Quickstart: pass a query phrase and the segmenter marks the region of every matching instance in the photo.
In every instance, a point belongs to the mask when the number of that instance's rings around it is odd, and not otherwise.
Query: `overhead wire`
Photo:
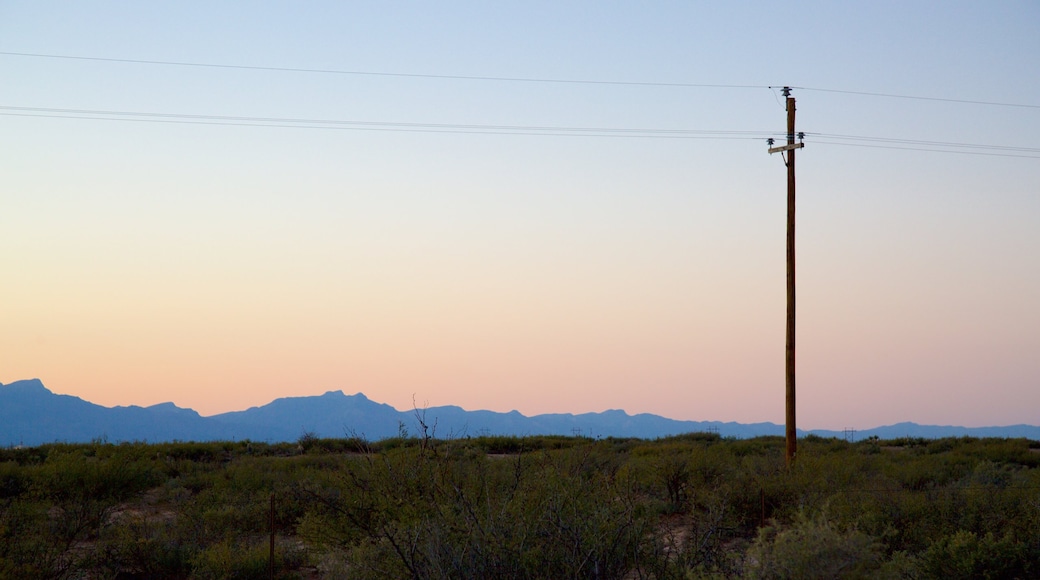
[[[994,150],[1035,152],[1040,153],[1040,148],[1034,147],[1025,147],[977,144],[958,142],[948,142],[928,140],[904,139],[897,138],[879,137],[809,132],[804,132],[805,135],[831,139],[837,139],[915,145],[930,145],[954,148],[990,149]]]
[[[513,130],[508,131],[488,129],[435,128],[405,127],[349,126],[292,124],[249,122],[230,122],[175,119],[147,118],[119,118],[52,114],[12,113],[0,113],[0,116],[29,117],[110,121],[222,126],[278,128],[332,130],[376,131],[393,132],[464,134],[485,135],[501,135],[569,137],[621,138],[652,139],[693,139],[732,140],[761,139],[757,137],[748,137],[717,135],[664,135],[634,133],[628,134],[556,132]]]
[[[848,146],[884,149],[979,155],[986,156],[1028,158],[1040,158],[1040,148],[938,141],[837,134],[806,132],[805,135],[813,137],[813,144]]]
[[[781,85],[734,84],[634,81],[495,76],[489,75],[460,75],[374,71],[295,67],[285,67],[145,59],[133,59],[7,51],[0,51],[0,55],[20,57],[171,66],[323,74],[461,80],[539,83],[665,87],[736,89],[775,89]],[[903,94],[788,85],[792,89],[821,92],[887,98],[916,100],[987,106],[1040,109],[1040,104],[1018,103]]]
[[[478,134],[568,136],[696,139],[760,139],[781,134],[767,131],[588,127],[469,124],[397,122],[240,116],[83,109],[0,106],[0,115],[11,116],[118,121],[127,121],[240,126],[275,127],[313,129],[341,129],[413,132],[444,132]]]
[[[265,71],[348,75],[458,80],[491,81],[538,83],[605,85],[660,87],[714,88],[727,89],[769,89],[764,85],[720,84],[662,82],[620,81],[585,79],[563,79],[474,75],[459,75],[388,72],[330,69],[221,64],[180,61],[150,60],[95,57],[0,51],[0,55],[56,59],[173,66]]]
[[[400,122],[218,115],[109,110],[7,106],[0,105],[0,116],[196,125],[396,132],[571,137],[659,139],[756,140],[786,136],[785,132],[777,131],[679,129],[472,124]],[[816,144],[1005,157],[1040,158],[1040,148],[892,138],[867,136],[804,132]]]
[[[465,134],[678,139],[758,139],[786,135],[780,131],[736,131],[681,129],[627,128],[396,122],[210,115],[103,110],[0,106],[0,116],[4,116],[183,124],[311,129],[323,129]],[[778,86],[660,82],[647,82],[464,75],[450,75],[244,65],[175,61],[132,59],[0,51],[0,55],[9,56],[154,65],[287,72],[464,80],[665,87],[751,89],[765,88],[773,92]],[[1040,158],[1039,148],[805,132],[817,144],[1007,157]],[[799,90],[992,106],[1040,108],[1040,105],[906,95],[796,86],[789,87]]]
[[[874,92],[795,86],[789,88],[800,90],[854,95],[898,99],[903,99],[976,105],[1002,107],[1040,109],[1040,105],[1036,104],[1014,103],[978,100],[949,98]]]
[[[861,143],[837,142],[824,140],[822,141],[814,141],[814,144],[869,148],[942,153],[998,157],[1024,158],[1031,159],[1040,159],[1040,152],[1036,155],[1034,155],[965,150],[945,149],[921,147],[904,146]]]

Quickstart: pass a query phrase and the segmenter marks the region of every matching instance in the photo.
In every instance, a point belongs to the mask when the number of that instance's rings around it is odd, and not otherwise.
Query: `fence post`
[[[760,527],[764,527],[766,518],[766,505],[764,487],[761,487],[760,490],[761,515],[760,522]]]
[[[269,576],[271,580],[274,580],[275,576],[275,495],[273,491],[270,495],[269,522],[270,532],[269,555]]]

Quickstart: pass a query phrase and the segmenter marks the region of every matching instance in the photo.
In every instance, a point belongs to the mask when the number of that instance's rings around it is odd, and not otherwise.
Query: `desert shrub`
[[[630,569],[644,534],[645,521],[623,483],[617,482],[615,463],[590,445],[571,450],[543,452],[490,460],[485,454],[463,453],[446,456],[430,448],[412,447],[359,458],[340,479],[328,478],[321,486],[305,490],[318,508],[301,523],[300,534],[320,546],[339,549],[356,578],[453,578],[464,577],[535,578],[584,577],[619,578]]]
[[[174,523],[166,519],[149,519],[142,517],[128,517],[108,528],[102,536],[97,565],[109,577],[133,575],[161,580],[183,578],[191,571],[192,561],[199,548],[178,535]]]
[[[905,436],[891,439],[880,440],[879,442],[881,446],[889,447],[912,448],[922,448],[927,447],[931,440],[921,437],[915,437]]]
[[[1037,554],[1031,554],[1027,546],[1007,536],[997,539],[991,532],[981,537],[969,531],[960,530],[937,540],[921,555],[919,565],[922,573],[927,577],[954,580],[963,579],[1020,578],[1034,577],[1036,572],[1034,563]]]
[[[358,452],[365,449],[370,443],[358,437],[344,438],[320,438],[311,433],[306,433],[298,439],[298,445],[306,453],[316,455],[323,455],[331,453],[351,453]]]
[[[173,460],[184,459],[196,463],[206,463],[219,462],[223,460],[225,451],[223,445],[218,443],[186,442],[163,444],[158,446],[158,452]]]
[[[656,476],[661,482],[666,491],[670,509],[677,512],[686,509],[691,477],[689,460],[686,453],[670,453],[658,458],[656,469]]]
[[[104,459],[72,453],[51,453],[43,465],[32,468],[33,494],[51,506],[49,521],[51,534],[60,541],[70,545],[75,541],[95,537],[119,503],[138,495],[159,482],[161,475],[146,462],[131,462],[119,457]]]
[[[688,434],[656,440],[545,436],[436,439],[419,425],[418,435],[371,443],[353,439],[321,439],[281,444],[238,442],[143,444],[51,444],[34,448],[0,450],[0,578],[101,578],[123,573],[155,578],[222,577],[265,575],[271,493],[275,493],[275,531],[314,552],[314,563],[352,578],[449,577],[541,578],[572,577],[622,578],[777,577],[799,573],[806,561],[821,562],[809,572],[845,577],[1037,576],[1032,563],[1040,561],[1040,471],[1032,441],[958,438],[933,441],[906,440],[897,450],[878,443],[878,453],[862,453],[863,444],[815,437],[801,439],[797,461],[788,468],[783,456],[783,438],[722,439],[712,434]],[[286,541],[278,551],[282,573],[299,567],[303,556]],[[800,555],[791,545],[808,545]]]
[[[76,501],[85,499],[106,500],[121,500],[141,492],[162,481],[161,475],[150,464],[143,462],[131,462],[123,458],[102,459],[74,454],[51,454],[43,465],[33,472],[38,491],[46,497],[59,501]]]
[[[70,544],[52,533],[48,519],[46,503],[35,501],[22,500],[0,504],[0,578],[61,578],[81,567],[81,562],[64,556]]]
[[[853,446],[848,441],[834,437],[823,437],[813,434],[808,434],[800,439],[798,443],[798,453],[799,457],[803,456],[808,453],[818,455],[829,453],[846,452]]]
[[[248,542],[225,540],[207,547],[196,555],[193,559],[192,577],[201,580],[267,580],[270,576],[270,559],[269,544],[259,540]],[[274,562],[275,578],[294,578],[291,569],[299,567],[301,556],[296,550],[290,550],[287,555],[284,548],[276,551]]]
[[[982,439],[966,444],[959,452],[972,457],[1010,466],[1028,467],[1032,468],[1040,465],[1040,454],[1030,452],[1031,442],[1025,439]]]
[[[632,447],[630,454],[618,468],[618,473],[623,473],[638,490],[642,494],[654,504],[655,509],[662,512],[675,513],[688,511],[696,495],[696,487],[708,480],[709,486],[714,484],[715,469],[707,466],[703,444],[684,442],[672,439],[649,446],[645,445]]]
[[[30,483],[26,473],[15,461],[5,461],[0,464],[0,501],[2,501],[20,496],[27,491]]]
[[[534,449],[533,445],[524,438],[512,436],[481,436],[467,441],[477,448],[489,454],[515,454],[530,451]]]
[[[801,514],[790,527],[774,524],[762,528],[748,552],[747,577],[757,579],[805,579],[872,578],[882,565],[881,548],[876,539],[855,529],[839,529],[821,515],[811,517]]]
[[[676,442],[687,443],[715,444],[722,441],[722,437],[717,433],[709,432],[690,432],[681,434],[662,437],[656,440],[657,442],[668,443],[678,443]]]
[[[536,561],[525,559],[527,575],[537,577],[572,577],[622,578],[632,565],[640,542],[649,529],[649,520],[632,497],[626,483],[615,478],[616,467],[609,463],[593,460],[594,467],[590,468],[580,449],[555,458],[563,460],[563,467],[555,461],[544,461],[537,466],[523,498],[526,508],[526,520],[533,529],[538,540],[529,556],[538,556]],[[575,461],[573,455],[579,455],[580,460]]]
[[[728,452],[737,457],[754,456],[760,456],[783,457],[785,446],[785,438],[776,436],[763,436],[750,439],[740,439],[726,438]]]
[[[711,577],[732,577],[740,571],[740,556],[746,548],[746,542],[742,540],[735,525],[729,498],[724,488],[710,490],[699,490],[700,499],[688,514],[666,516],[661,519],[655,529],[645,534],[635,570],[640,578],[651,578],[659,580]]]

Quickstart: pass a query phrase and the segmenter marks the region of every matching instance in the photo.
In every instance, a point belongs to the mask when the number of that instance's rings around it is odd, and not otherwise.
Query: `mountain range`
[[[621,410],[608,410],[600,413],[523,415],[518,412],[468,411],[454,405],[404,411],[368,399],[364,394],[347,395],[337,390],[314,396],[279,398],[264,406],[206,417],[168,402],[147,407],[131,406],[103,407],[74,396],[54,394],[37,378],[0,385],[0,446],[35,445],[52,442],[125,441],[163,442],[168,441],[252,440],[274,442],[295,441],[305,434],[330,438],[355,436],[374,441],[406,433],[416,435],[424,422],[432,436],[446,438],[487,435],[576,435],[590,437],[622,437],[655,438],[691,432],[713,432],[725,437],[745,438],[763,435],[784,435],[784,426],[772,423],[743,423],[710,421],[679,421],[651,414],[630,415]],[[800,437],[810,433],[824,437],[882,438],[913,437],[935,438],[957,436],[1029,438],[1040,441],[1040,427],[1028,425],[984,427],[929,426],[907,422],[851,432],[821,430],[799,431]]]

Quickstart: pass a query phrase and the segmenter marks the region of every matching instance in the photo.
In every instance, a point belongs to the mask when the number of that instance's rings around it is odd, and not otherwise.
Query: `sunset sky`
[[[414,404],[536,413],[621,409],[681,419],[784,422],[786,171],[781,156],[767,154],[766,137],[783,138],[786,118],[779,86],[793,86],[806,147],[798,151],[798,427],[860,429],[902,421],[973,426],[1040,422],[1040,2],[934,2],[57,2],[0,0],[0,383],[39,377],[49,389],[108,406],[172,402],[207,415],[265,404],[276,398],[344,390],[407,410]]]

